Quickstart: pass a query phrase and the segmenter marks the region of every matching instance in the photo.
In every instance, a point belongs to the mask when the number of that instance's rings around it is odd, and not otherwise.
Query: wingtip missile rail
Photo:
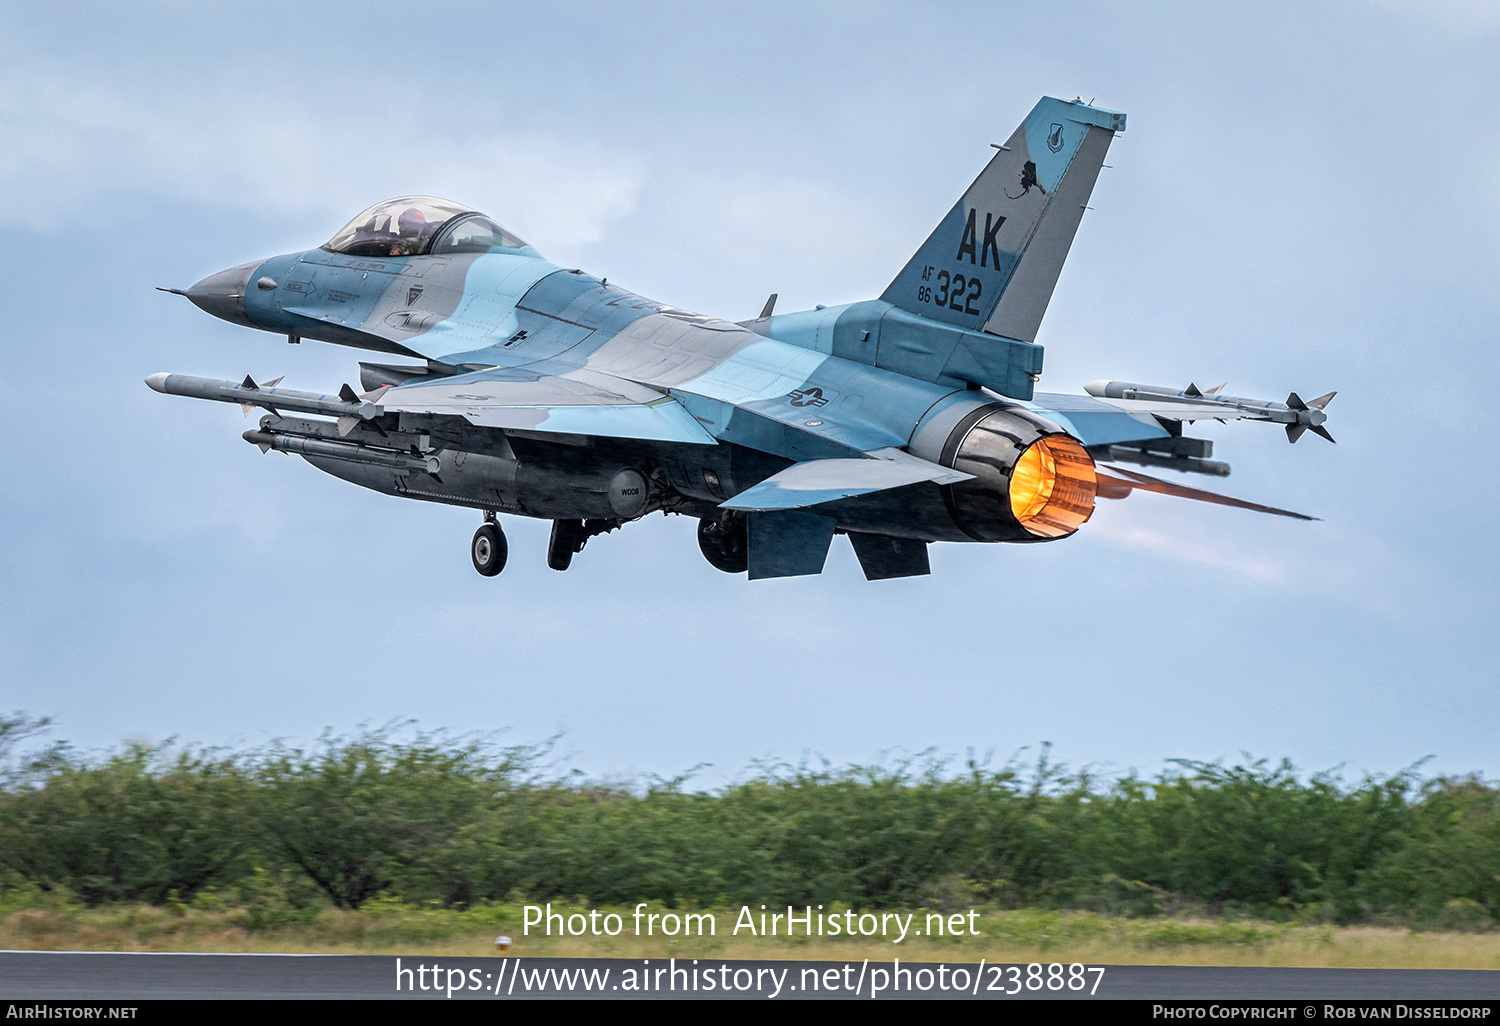
[[[1099,398],[1181,404],[1194,407],[1223,407],[1235,410],[1237,418],[1269,421],[1284,425],[1289,441],[1294,443],[1309,429],[1333,443],[1333,437],[1323,425],[1327,422],[1326,407],[1338,392],[1331,392],[1312,400],[1304,401],[1293,391],[1285,402],[1222,395],[1223,384],[1205,391],[1192,384],[1185,389],[1112,380],[1098,380],[1084,385],[1086,393]],[[1185,417],[1181,419],[1208,419],[1212,413],[1199,418]]]

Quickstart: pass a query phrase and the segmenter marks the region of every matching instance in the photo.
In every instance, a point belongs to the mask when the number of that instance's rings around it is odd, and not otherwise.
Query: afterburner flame
[[[1073,533],[1091,517],[1098,485],[1093,460],[1077,441],[1064,435],[1050,435],[1037,441],[1025,449],[1013,469],[1009,484],[1009,497],[1013,516],[1031,533],[1039,537],[1054,538]]]

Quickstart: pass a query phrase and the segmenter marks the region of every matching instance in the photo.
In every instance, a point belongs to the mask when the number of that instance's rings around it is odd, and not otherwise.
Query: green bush
[[[240,752],[139,745],[91,759],[56,744],[28,753],[46,722],[0,718],[0,902],[10,908],[22,895],[73,894],[91,904],[132,901],[174,907],[229,903],[254,927],[308,921],[327,905],[353,910],[373,901],[466,908],[551,899],[623,906],[639,901],[698,906],[738,903],[957,909],[981,905],[1148,915],[1190,909],[1290,920],[1346,923],[1393,917],[1415,924],[1482,930],[1500,919],[1500,788],[1477,777],[1420,779],[1413,770],[1351,784],[1327,773],[1301,779],[1290,764],[1176,762],[1155,776],[1105,780],[1040,761],[1033,767],[969,763],[958,773],[940,761],[842,769],[760,766],[742,782],[711,792],[687,790],[681,778],[637,787],[582,783],[548,774],[548,748],[500,747],[486,740],[384,730],[322,739],[308,750],[272,745]]]

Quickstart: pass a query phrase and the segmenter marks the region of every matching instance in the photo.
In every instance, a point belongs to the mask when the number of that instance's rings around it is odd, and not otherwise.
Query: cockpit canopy
[[[426,254],[484,252],[496,247],[515,249],[529,245],[483,214],[448,200],[421,196],[406,196],[382,202],[361,213],[336,234],[323,248],[337,253],[369,257],[394,257]]]

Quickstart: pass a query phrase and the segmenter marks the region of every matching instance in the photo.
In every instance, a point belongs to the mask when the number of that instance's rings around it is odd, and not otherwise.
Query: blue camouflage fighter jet
[[[400,197],[369,208],[317,249],[242,264],[177,292],[216,317],[299,341],[310,338],[387,355],[360,365],[359,385],[327,394],[163,372],[146,379],[159,392],[241,404],[266,415],[243,437],[263,449],[297,454],[326,473],[386,494],[482,510],[470,555],[479,574],[497,575],[507,562],[507,543],[497,513],[551,519],[548,565],[563,571],[588,540],[656,511],[697,517],[700,549],[714,568],[759,579],[820,573],[835,534],[848,535],[867,579],[888,579],[929,573],[929,542],[1041,542],[1070,536],[1089,520],[1097,500],[1148,490],[1286,516],[1302,515],[1152,478],[1119,463],[1224,476],[1230,468],[1211,459],[1211,441],[1184,436],[1183,425],[1198,420],[1258,419],[1283,424],[1291,442],[1310,430],[1329,439],[1324,409],[1333,395],[1271,403],[1203,391],[1100,380],[1082,396],[1034,393],[1044,352],[1034,339],[1111,141],[1126,116],[1076,101],[1042,98],[878,299],[779,315],[773,294],[757,318],[736,323],[668,306],[576,269],[558,267],[494,220],[462,204],[421,196]]]

